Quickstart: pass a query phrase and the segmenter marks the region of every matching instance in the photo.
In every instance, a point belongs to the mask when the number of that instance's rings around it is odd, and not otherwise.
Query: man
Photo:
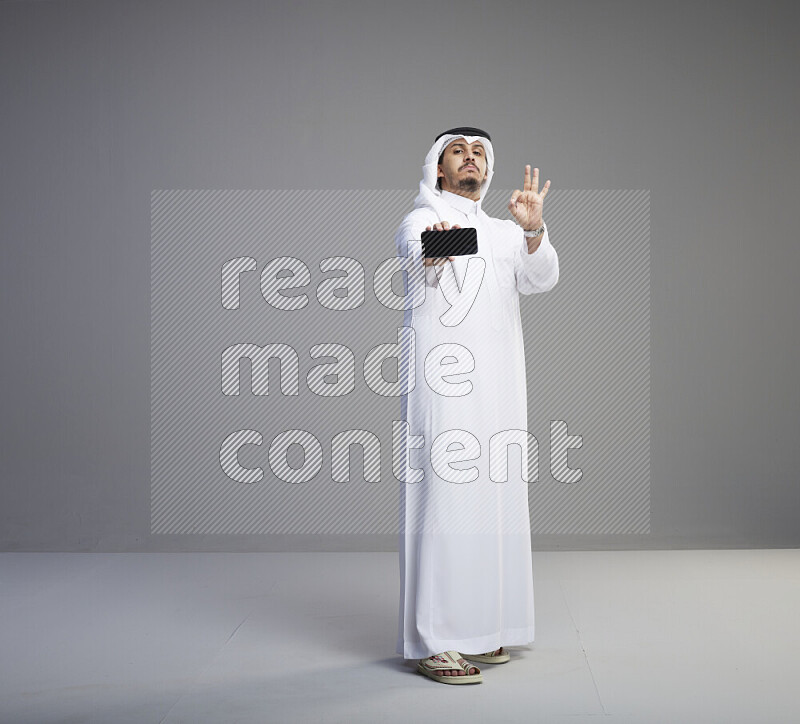
[[[524,189],[514,191],[507,207],[515,220],[491,218],[480,208],[493,176],[494,152],[488,132],[463,126],[440,133],[428,153],[413,210],[403,220],[395,236],[398,254],[408,259],[409,300],[403,324],[414,329],[413,349],[404,349],[400,372],[407,386],[401,400],[406,432],[400,437],[400,529],[399,542],[401,587],[397,652],[407,658],[419,658],[418,671],[441,683],[481,683],[481,670],[465,660],[500,664],[510,659],[502,646],[523,645],[534,640],[533,589],[527,483],[527,416],[525,363],[518,296],[549,291],[558,281],[558,257],[549,240],[541,212],[550,181],[539,191],[538,169],[525,168]],[[474,226],[478,236],[478,254],[433,260],[422,260],[421,232]],[[507,460],[519,460],[520,474],[512,475]]]

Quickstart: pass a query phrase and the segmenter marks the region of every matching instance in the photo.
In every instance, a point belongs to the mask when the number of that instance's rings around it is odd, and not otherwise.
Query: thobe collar
[[[481,206],[481,200],[473,201],[467,197],[452,193],[446,190],[441,190],[441,198],[451,206],[464,213],[476,215],[479,213]]]

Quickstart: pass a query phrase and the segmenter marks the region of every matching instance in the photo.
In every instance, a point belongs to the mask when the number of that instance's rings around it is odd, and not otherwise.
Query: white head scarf
[[[436,140],[426,156],[423,168],[423,177],[420,183],[419,192],[414,201],[414,208],[426,207],[434,210],[440,220],[447,218],[449,206],[442,196],[442,191],[437,186],[438,159],[445,147],[455,139],[462,138],[470,145],[478,140],[483,144],[486,152],[487,174],[486,179],[482,181],[480,193],[480,201],[482,201],[490,185],[493,175],[494,156],[491,142],[486,136],[457,134],[445,134]]]

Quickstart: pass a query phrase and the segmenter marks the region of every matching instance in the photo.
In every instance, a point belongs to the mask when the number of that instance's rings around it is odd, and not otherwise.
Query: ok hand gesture
[[[539,179],[539,169],[534,167],[532,179],[530,165],[526,165],[523,191],[515,190],[512,195],[508,207],[517,222],[526,230],[533,230],[542,226],[543,201],[550,187],[550,179],[547,180],[541,192],[538,191]]]

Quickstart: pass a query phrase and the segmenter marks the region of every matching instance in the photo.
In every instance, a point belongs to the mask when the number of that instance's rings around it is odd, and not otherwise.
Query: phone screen
[[[423,231],[421,235],[423,254],[424,258],[438,258],[454,256],[477,254],[478,250],[477,237],[477,229],[470,227],[454,229]]]

